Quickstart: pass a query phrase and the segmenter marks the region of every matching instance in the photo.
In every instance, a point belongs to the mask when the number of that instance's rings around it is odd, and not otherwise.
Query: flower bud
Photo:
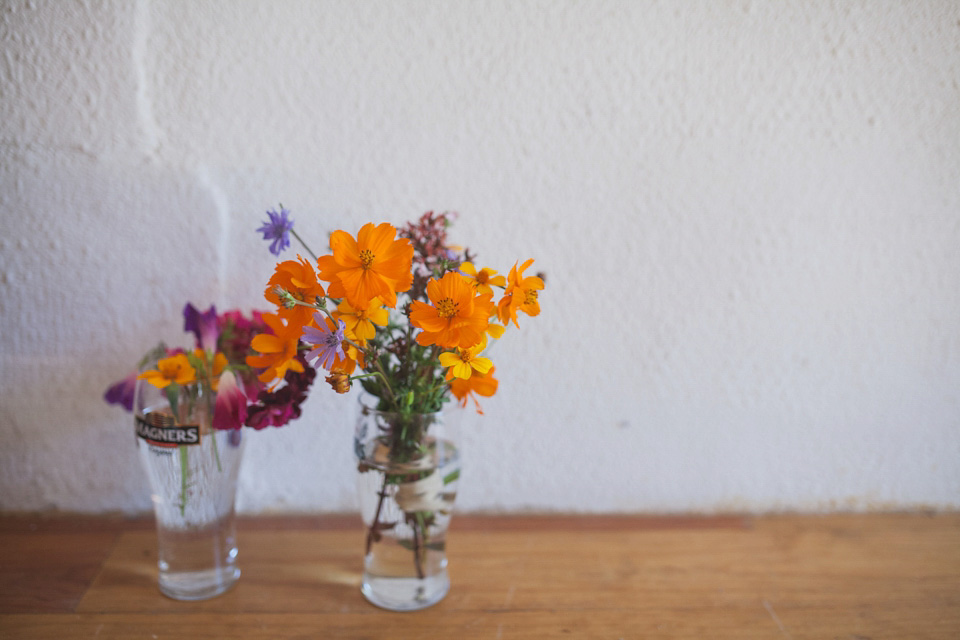
[[[333,388],[333,390],[339,394],[345,394],[351,389],[351,382],[348,375],[343,373],[333,373],[325,378],[326,382]]]
[[[273,292],[279,299],[279,304],[286,309],[292,309],[298,304],[295,298],[281,286],[278,285],[274,287]]]

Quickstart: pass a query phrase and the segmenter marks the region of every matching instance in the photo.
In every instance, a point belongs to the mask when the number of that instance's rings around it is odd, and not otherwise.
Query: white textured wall
[[[960,4],[944,1],[721,1],[368,2],[206,1],[74,2],[3,0],[0,17],[0,509],[141,510],[150,508],[128,415],[103,403],[100,395],[158,338],[185,345],[179,310],[187,299],[200,306],[263,308],[260,292],[275,262],[253,230],[278,200],[293,210],[300,232],[320,244],[328,231],[373,220],[400,223],[431,209],[460,211],[454,239],[479,251],[482,263],[503,268],[530,256],[549,277],[540,319],[527,319],[494,350],[502,388],[482,420],[468,425],[462,508],[684,511],[960,507]],[[347,510],[354,506],[351,443],[354,402],[317,387],[303,419],[281,430],[253,434],[243,474],[242,510]]]

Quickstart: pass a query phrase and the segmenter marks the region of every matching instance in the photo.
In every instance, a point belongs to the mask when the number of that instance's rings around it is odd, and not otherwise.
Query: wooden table
[[[356,516],[242,518],[239,537],[242,578],[233,591],[206,602],[186,603],[166,599],[156,588],[155,541],[152,519],[0,516],[0,638],[614,638],[939,638],[960,639],[960,514],[736,517],[457,516],[448,543],[452,589],[443,602],[419,613],[387,613],[368,604],[358,592],[363,536]]]

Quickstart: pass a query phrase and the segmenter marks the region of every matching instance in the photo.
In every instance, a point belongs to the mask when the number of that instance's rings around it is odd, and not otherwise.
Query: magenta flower
[[[260,313],[255,311],[251,313],[251,319],[246,318],[239,310],[232,310],[221,313],[218,318],[218,325],[220,333],[217,344],[218,350],[224,354],[230,363],[244,363],[247,356],[254,353],[250,347],[253,337],[259,333],[266,333],[270,331],[263,321]],[[257,378],[254,372],[247,370],[242,370],[237,372],[248,398],[255,398],[264,385]]]
[[[198,347],[205,350],[216,351],[219,332],[218,319],[215,306],[211,306],[206,312],[200,313],[191,303],[187,303],[183,309],[184,321],[184,330],[195,333]]]
[[[221,374],[216,395],[215,408],[212,424],[214,429],[223,430],[240,429],[247,420],[247,399],[239,385],[233,372],[228,370]]]
[[[307,398],[310,387],[316,376],[316,370],[309,366],[304,366],[304,370],[301,374],[289,369],[284,378],[285,384],[275,391],[264,390],[259,393],[256,403],[250,405],[247,421],[248,426],[258,430],[271,426],[281,427],[293,419],[299,418],[301,414],[301,405]],[[302,354],[296,357],[305,365]]]

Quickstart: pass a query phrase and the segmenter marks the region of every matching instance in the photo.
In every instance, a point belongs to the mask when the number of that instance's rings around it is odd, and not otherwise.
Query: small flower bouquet
[[[248,361],[257,358],[251,343],[270,339],[270,326],[258,312],[248,318],[236,310],[218,315],[214,306],[202,313],[188,303],[184,309],[184,329],[196,336],[193,350],[171,349],[161,343],[144,357],[135,371],[106,391],[105,400],[134,412],[139,456],[150,483],[158,534],[158,581],[161,592],[178,600],[197,600],[215,596],[229,589],[239,579],[234,506],[245,439],[241,435],[244,424],[255,429],[284,425],[298,416],[316,373],[299,353],[284,370],[281,383],[269,388],[259,379],[262,371]]]
[[[181,459],[181,494],[179,505],[182,514],[186,508],[190,483],[187,446],[197,443],[212,431],[236,431],[245,425],[258,430],[271,426],[279,427],[300,416],[302,404],[315,377],[313,368],[301,366],[284,374],[284,386],[270,389],[258,379],[260,371],[246,362],[254,353],[251,346],[255,336],[269,333],[270,329],[258,311],[247,317],[235,310],[218,315],[214,306],[202,313],[188,302],[184,308],[184,330],[195,335],[194,349],[170,348],[161,343],[144,356],[137,369],[107,390],[104,400],[136,412],[138,435],[152,445],[159,447],[177,445]],[[150,385],[136,397],[137,380],[144,381]],[[220,456],[213,438],[214,453],[219,467]],[[305,363],[302,354],[298,354],[297,362]],[[239,434],[234,434],[233,442],[239,441]]]
[[[368,529],[363,593],[376,604],[396,609],[419,608],[436,601],[446,592],[440,586],[434,595],[423,595],[434,568],[445,568],[445,557],[431,564],[430,553],[443,551],[443,539],[459,473],[455,448],[435,434],[438,413],[452,396],[464,407],[470,399],[482,414],[478,397],[490,397],[498,390],[494,364],[485,352],[490,342],[501,337],[510,323],[519,329],[519,313],[535,317],[540,311],[538,295],[545,285],[541,276],[525,274],[534,260],[515,264],[505,276],[488,267],[479,267],[470,251],[457,249],[446,241],[452,214],[430,212],[399,229],[387,223],[363,225],[355,235],[339,229],[329,236],[329,253],[318,257],[294,231],[289,211],[280,206],[258,230],[271,244],[270,251],[278,257],[294,237],[311,257],[280,261],[265,288],[265,297],[278,311],[262,315],[271,332],[253,337],[252,348],[259,353],[246,362],[263,370],[259,381],[272,385],[289,373],[303,371],[303,358],[326,371],[325,381],[338,393],[346,393],[356,382],[373,398],[358,424],[355,445],[361,476],[375,471],[375,498],[370,509],[363,508]],[[377,583],[404,575],[404,570],[395,566],[396,550],[385,551],[381,560],[372,549],[374,544],[387,538],[413,552],[413,603],[396,602],[397,586],[382,589],[391,596],[378,595]]]
[[[195,347],[191,352],[178,348],[171,349],[162,343],[146,354],[135,371],[109,388],[104,397],[108,403],[117,404],[131,412],[134,408],[134,392],[137,379],[145,380],[165,393],[175,416],[188,412],[190,405],[202,397],[213,406],[211,427],[221,430],[236,430],[245,425],[260,430],[270,426],[280,427],[301,415],[300,406],[306,399],[316,373],[308,367],[289,365],[290,375],[283,375],[284,387],[271,389],[259,380],[260,371],[246,362],[254,354],[251,344],[255,336],[269,334],[270,328],[260,312],[254,311],[249,318],[236,309],[218,315],[214,306],[202,313],[188,302],[184,308],[184,330],[195,335]],[[151,369],[137,374],[153,360],[156,365]],[[301,354],[297,354],[296,362],[306,363]],[[182,405],[181,398],[188,404]]]
[[[252,347],[259,355],[247,359],[248,364],[263,368],[260,380],[267,383],[281,379],[288,370],[301,371],[304,351],[307,360],[327,371],[326,380],[337,393],[346,393],[357,380],[377,401],[377,410],[421,414],[439,411],[452,394],[464,407],[471,398],[480,414],[482,410],[476,396],[491,397],[498,389],[492,361],[483,354],[490,340],[500,339],[509,323],[519,328],[518,314],[539,315],[538,293],[545,286],[541,275],[524,275],[534,260],[514,265],[506,277],[487,267],[478,268],[469,250],[460,251],[447,244],[447,230],[453,214],[430,212],[399,230],[387,223],[364,225],[355,236],[343,231],[333,231],[329,241],[331,253],[318,258],[295,232],[287,209],[278,211],[268,211],[269,220],[258,229],[271,244],[270,251],[277,256],[290,245],[290,234],[300,242],[313,261],[300,257],[279,263],[265,290],[265,298],[276,306],[278,313],[262,315],[271,333],[254,337]],[[498,301],[494,300],[496,290],[502,294]]]

